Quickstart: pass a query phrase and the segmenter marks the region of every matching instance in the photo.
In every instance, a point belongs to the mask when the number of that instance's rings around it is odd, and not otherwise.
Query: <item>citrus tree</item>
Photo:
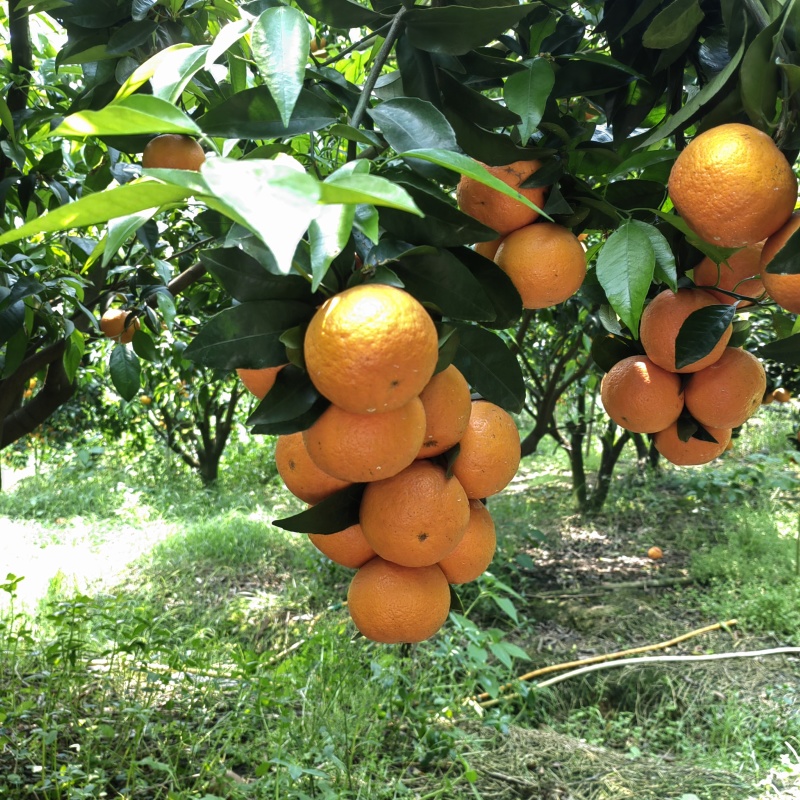
[[[764,359],[797,365],[800,303],[795,161],[800,144],[798,113],[800,7],[780,0],[609,0],[605,2],[261,0],[245,3],[78,1],[59,6],[14,7],[7,17],[6,99],[1,103],[3,232],[0,301],[2,447],[30,433],[71,394],[103,309],[122,308],[109,365],[114,384],[125,401],[139,393],[143,362],[158,361],[156,342],[185,299],[189,310],[207,317],[182,355],[210,371],[268,370],[271,387],[249,419],[253,433],[300,437],[313,465],[301,477],[344,483],[306,512],[278,523],[292,530],[329,536],[369,519],[364,534],[380,562],[356,581],[351,608],[374,608],[375,584],[407,585],[408,617],[431,611],[417,629],[402,629],[403,642],[431,635],[448,601],[439,564],[468,530],[484,529],[478,504],[507,484],[519,463],[519,437],[507,427],[537,392],[543,399],[527,432],[529,447],[546,431],[565,442],[578,475],[587,396],[597,385],[609,419],[602,438],[606,482],[625,442],[652,435],[657,451],[676,464],[701,464],[718,456],[765,391],[760,359],[722,357],[747,343],[749,323],[740,310],[765,321],[757,353]],[[419,529],[398,557],[379,530],[400,520],[409,505],[441,520],[437,535]],[[684,390],[719,362],[710,393],[740,389],[741,399],[719,417],[707,399],[684,403]],[[526,344],[547,355],[553,317],[571,308],[571,332],[549,356],[549,374],[525,356]],[[583,387],[568,441],[552,424],[552,405],[569,387]],[[442,452],[425,451],[459,415],[465,387],[474,394],[469,416]],[[463,378],[461,388],[426,388],[452,365]],[[728,280],[734,257],[750,248],[751,271]],[[391,640],[394,630],[357,619],[373,638]],[[493,550],[485,538],[470,538],[469,555]],[[34,373],[44,375],[39,392],[24,398]],[[288,458],[281,471],[289,485],[299,462]],[[764,291],[749,292],[758,273]]]

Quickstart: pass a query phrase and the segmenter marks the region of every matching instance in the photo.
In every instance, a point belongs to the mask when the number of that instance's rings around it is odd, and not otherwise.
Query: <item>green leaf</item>
[[[251,47],[254,61],[278,108],[284,127],[288,127],[291,116],[302,88],[310,44],[309,26],[303,14],[287,5],[267,9],[254,21],[251,36]]]
[[[146,222],[153,217],[157,209],[151,208],[130,215],[109,220],[107,228],[107,236],[101,266],[106,267],[117,254],[120,247]]]
[[[194,121],[172,103],[159,98],[147,95],[133,95],[116,101],[97,111],[87,110],[68,116],[50,135],[54,137],[75,137],[174,133],[196,135],[200,133],[200,129]]]
[[[535,58],[524,72],[515,73],[507,78],[504,89],[504,97],[508,108],[517,113],[522,119],[519,129],[521,142],[525,143],[537,128],[542,117],[555,81],[555,76],[551,64],[545,58]]]
[[[134,398],[140,389],[141,366],[138,358],[134,351],[123,344],[117,343],[112,350],[109,361],[109,371],[112,382],[119,395],[128,402]]]
[[[683,218],[677,216],[676,214],[664,212],[657,209],[651,209],[653,213],[678,230],[683,233],[688,243],[710,258],[716,263],[720,263],[726,260],[740,248],[725,248],[713,245],[703,240],[694,233]]]
[[[403,256],[392,268],[410,293],[424,303],[433,304],[441,313],[450,318],[463,320],[492,321],[495,317],[493,305],[486,296],[480,283],[457,257],[446,250],[436,250],[430,253],[428,247],[425,251],[417,255],[413,249]]]
[[[85,341],[84,334],[80,331],[76,329],[67,337],[63,360],[64,367],[67,377],[70,382],[74,382],[80,364],[85,351]]]
[[[519,622],[517,610],[511,600],[506,597],[495,595],[497,594],[492,594],[491,596],[496,605],[517,625]]]
[[[655,277],[660,281],[667,284],[673,292],[677,291],[677,268],[675,258],[668,241],[660,231],[652,225],[638,220],[631,220],[631,224],[643,232],[648,238],[653,248],[655,256]]]
[[[690,314],[681,327],[676,339],[675,350],[676,368],[679,369],[692,364],[706,356],[712,351],[732,322],[736,309],[734,305],[721,304],[705,307],[697,310]]]
[[[486,399],[515,414],[522,409],[525,399],[525,385],[520,367],[515,357],[503,339],[495,333],[476,326],[457,325],[459,343],[453,362],[473,389]]]
[[[321,406],[323,410],[329,404],[319,393],[313,385],[307,373],[291,363],[279,372],[273,387],[246,421],[248,425],[263,426],[289,422],[302,417],[317,406]]]
[[[118,29],[110,36],[107,46],[107,53],[114,55],[122,55],[132,49],[148,43],[159,26],[157,22],[150,20],[130,21]]]
[[[153,208],[183,200],[192,194],[183,188],[148,179],[144,179],[108,190],[87,195],[78,200],[55,209],[47,214],[34,219],[19,228],[0,235],[0,245],[26,238],[36,234],[67,230],[106,222],[110,219],[135,213],[144,209]]]
[[[287,360],[285,348],[280,339],[284,331],[311,319],[313,308],[309,305],[295,301],[279,300],[245,302],[223,311],[211,318],[203,327],[185,350],[185,357],[205,366],[226,370],[241,368],[260,368],[285,364]]]
[[[0,96],[0,122],[7,133],[8,137],[12,144],[16,144],[16,135],[12,116],[9,108],[4,98]]]
[[[308,16],[336,28],[347,29],[365,27],[373,29],[382,25],[389,20],[364,6],[349,0],[297,0],[297,4]]]
[[[24,302],[20,300],[12,304],[0,312],[0,346],[5,345],[16,333],[20,331],[24,334],[25,313],[25,306]],[[6,377],[5,368],[8,364],[3,364],[4,368],[3,373]]]
[[[424,215],[407,191],[400,185],[380,176],[360,174],[341,174],[335,171],[320,184],[320,203],[338,203],[367,204],[392,208],[420,216]]]
[[[134,332],[133,338],[131,343],[134,351],[141,359],[154,363],[158,361],[159,355],[154,342],[151,336],[147,334],[144,330],[139,329]]]
[[[331,263],[343,250],[351,236],[355,214],[355,205],[327,205],[318,211],[316,218],[311,223],[308,229],[312,275],[312,279],[311,290],[316,292],[326,275]]]
[[[406,150],[422,147],[456,151],[458,147],[453,130],[442,113],[429,102],[411,97],[404,97],[386,101],[369,110],[370,115],[379,127],[385,139],[396,152],[401,153]]]
[[[366,484],[354,484],[331,495],[309,509],[293,516],[273,521],[273,525],[282,529],[299,533],[334,534],[358,523],[361,500]]]
[[[225,158],[215,158],[204,162],[201,172],[214,196],[213,204],[207,199],[208,204],[221,210],[250,229],[269,247],[281,272],[288,275],[292,267],[292,260],[297,246],[318,211],[317,202],[321,193],[319,182],[308,174],[276,161],[260,160],[237,161]]]
[[[273,259],[269,265],[262,263],[238,248],[232,247],[203,251],[199,257],[201,262],[231,296],[241,303],[258,300],[311,300],[308,281],[297,275],[276,275],[270,267],[275,268]]]
[[[462,55],[489,42],[513,26],[534,9],[536,5],[501,5],[476,8],[467,6],[419,7],[411,8],[405,15],[406,30],[410,43],[424,51],[452,55]]]
[[[643,37],[643,43],[645,47],[656,49],[667,49],[683,42],[692,35],[697,26],[704,20],[705,14],[700,6],[699,0],[675,0],[656,16],[645,31]]]
[[[607,240],[600,251],[596,266],[596,274],[609,302],[618,315],[630,330],[634,337],[638,337],[639,322],[648,290],[653,278],[656,260],[654,249],[647,234],[630,221],[625,221]]]
[[[153,95],[171,103],[175,102],[195,73],[205,66],[209,46],[196,46],[186,43],[181,43],[165,48],[140,65],[126,80],[115,95],[114,103],[132,95],[150,80]]]
[[[766,267],[765,272],[772,274],[784,274],[795,275],[800,274],[800,226],[791,235],[783,246],[776,254]]]
[[[755,126],[764,127],[772,124],[776,115],[776,105],[780,89],[780,73],[775,58],[775,48],[782,26],[781,15],[759,32],[749,46],[743,57],[739,75],[742,103],[746,112]]]
[[[288,124],[282,122],[280,110],[266,86],[260,86],[238,92],[213,108],[198,120],[203,131],[212,136],[236,139],[269,139],[292,136],[317,130],[337,121],[338,115],[336,108],[317,95],[306,89],[301,91]]]
[[[759,357],[778,363],[790,366],[800,366],[800,333],[796,333],[788,337],[771,342],[756,349],[754,352]]]
[[[642,354],[642,349],[634,340],[614,334],[605,334],[597,337],[592,341],[591,352],[591,357],[600,369],[607,372],[617,363],[623,359],[632,356]]]
[[[400,156],[418,158],[458,172],[494,189],[505,195],[518,200],[528,207],[538,212],[545,218],[552,221],[540,208],[518,192],[491,174],[479,163],[468,156],[447,150],[431,149],[415,149],[399,154]]]
[[[492,321],[482,323],[487,327],[495,329],[503,329],[508,328],[515,324],[522,314],[522,303],[520,295],[508,275],[491,260],[486,258],[466,247],[460,247],[451,251],[465,265],[480,284],[487,298],[491,303],[494,309],[495,317]]]
[[[737,70],[743,56],[745,44],[744,39],[723,70],[718,73],[695,94],[688,101],[676,114],[664,116],[664,123],[654,128],[649,136],[639,143],[639,148],[645,148],[668,137],[677,130],[685,128],[694,117],[720,93]]]

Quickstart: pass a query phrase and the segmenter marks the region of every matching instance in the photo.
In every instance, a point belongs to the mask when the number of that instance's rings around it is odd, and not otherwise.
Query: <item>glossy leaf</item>
[[[354,484],[335,493],[308,509],[293,516],[273,521],[273,525],[288,531],[307,534],[311,533],[324,534],[331,534],[336,533],[358,523],[361,500],[366,484]]]
[[[674,0],[656,16],[645,31],[643,37],[643,43],[645,47],[656,49],[665,49],[670,48],[683,42],[692,35],[697,26],[703,21],[705,15],[700,6],[699,0]]]
[[[247,425],[270,425],[292,421],[304,415],[315,406],[320,398],[320,394],[313,385],[307,373],[293,364],[289,364],[277,374],[275,383],[270,391],[263,399],[247,420]]]
[[[641,349],[635,341],[626,337],[609,333],[597,337],[592,341],[591,352],[591,357],[600,369],[607,372],[617,363],[623,359],[632,356],[641,354]]]
[[[533,10],[534,5],[522,5],[506,6],[499,5],[479,8],[463,6],[429,7],[413,7],[405,15],[406,30],[409,40],[415,47],[429,52],[453,55],[462,55],[489,42],[497,36],[515,25],[525,16]]]
[[[251,33],[251,47],[254,61],[278,108],[283,126],[287,127],[303,85],[305,70],[310,44],[310,34],[308,24],[303,14],[287,5],[265,10],[254,22]]]
[[[677,291],[677,268],[675,258],[669,243],[662,233],[652,225],[636,220],[630,220],[631,224],[643,232],[648,238],[653,248],[655,256],[655,275],[656,279],[666,284],[673,291]]]
[[[289,274],[295,249],[318,211],[317,202],[320,196],[320,184],[311,175],[275,161],[261,160],[239,161],[223,158],[215,158],[205,162],[201,171],[214,196],[213,202],[207,198],[209,205],[226,210],[235,219],[250,229],[270,248],[280,272]]]
[[[151,208],[130,215],[109,220],[107,228],[107,235],[102,260],[102,266],[106,267],[117,254],[120,247],[146,222],[154,216],[156,209]]]
[[[535,58],[524,72],[519,72],[507,77],[504,89],[504,96],[507,106],[521,117],[519,128],[521,141],[525,143],[537,128],[543,116],[546,104],[554,85],[555,77],[551,64],[545,58]]]
[[[200,260],[206,268],[232,297],[241,303],[258,300],[310,300],[309,284],[305,279],[297,275],[277,275],[265,265],[236,247],[229,247],[203,251],[200,255]],[[277,269],[272,261],[273,270]]]
[[[322,282],[332,262],[342,251],[350,238],[354,221],[355,211],[355,205],[328,205],[319,210],[315,218],[309,226],[309,238],[312,279],[311,290],[316,291]]]
[[[196,135],[200,133],[200,129],[192,119],[172,103],[157,97],[139,94],[130,96],[114,102],[99,111],[86,110],[69,116],[52,132],[51,137],[75,137],[174,133]]]
[[[749,46],[743,57],[739,76],[741,87],[741,97],[744,108],[753,124],[762,128],[772,124],[776,114],[776,105],[780,88],[780,73],[775,58],[776,39],[782,27],[782,15],[759,32]]]
[[[389,20],[363,6],[349,0],[297,0],[297,5],[309,16],[336,28],[346,29],[362,27],[374,28],[382,25]]]
[[[213,108],[199,119],[199,124],[207,134],[225,138],[264,139],[291,136],[321,129],[336,121],[338,113],[334,107],[316,94],[305,89],[300,92],[288,125],[284,125],[280,111],[268,88],[264,85],[238,92]]]
[[[653,278],[656,260],[654,249],[647,234],[635,224],[626,220],[608,239],[601,249],[597,259],[596,272],[598,280],[603,288],[610,304],[634,336],[638,337],[639,322],[648,290]]]
[[[28,237],[38,233],[56,232],[106,222],[111,219],[183,200],[192,193],[182,187],[166,184],[152,180],[141,180],[101,192],[87,195],[78,200],[55,209],[47,214],[34,219],[17,229],[8,231],[0,236],[0,245]]]
[[[141,365],[135,352],[125,344],[117,343],[112,350],[109,361],[109,373],[114,387],[120,396],[127,401],[133,399],[139,391],[141,383]]]
[[[401,186],[380,176],[361,174],[345,174],[333,173],[320,184],[320,203],[336,203],[367,204],[393,208],[422,217],[422,213],[406,190]]]
[[[796,275],[800,274],[800,228],[797,228],[787,240],[783,247],[778,251],[766,267],[765,272],[772,274],[783,274]]]
[[[429,252],[430,248],[422,248],[426,251],[417,255],[414,250],[400,259],[392,268],[411,294],[424,303],[434,304],[446,317],[463,320],[492,321],[495,317],[493,305],[486,296],[480,283],[457,257],[446,250],[436,250]]]
[[[758,348],[754,351],[759,357],[790,366],[800,366],[800,333],[796,333],[788,337],[771,342]]]
[[[204,366],[226,370],[241,368],[258,368],[281,365],[287,362],[285,348],[280,339],[284,331],[310,320],[314,309],[309,305],[295,301],[279,300],[245,302],[223,311],[213,317],[205,324],[186,349],[185,356]]]
[[[709,354],[717,344],[732,321],[736,310],[736,306],[724,304],[704,307],[693,312],[682,325],[676,339],[675,348],[676,368],[680,369],[697,361]]]
[[[496,334],[477,326],[458,325],[458,347],[453,362],[462,373],[471,387],[486,399],[515,414],[522,409],[525,399],[525,386],[522,373],[516,358],[504,340]]]
[[[145,44],[152,39],[153,34],[158,28],[158,23],[151,20],[134,20],[124,25],[113,33],[108,40],[107,49],[109,54],[118,55],[123,54],[132,49]]]

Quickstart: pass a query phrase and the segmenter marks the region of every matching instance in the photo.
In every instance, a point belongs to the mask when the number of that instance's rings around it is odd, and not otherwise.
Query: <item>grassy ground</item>
[[[531,457],[510,489],[489,503],[501,536],[492,572],[459,592],[462,605],[439,635],[416,647],[383,647],[356,637],[343,604],[350,573],[329,563],[304,539],[272,528],[269,521],[299,507],[276,482],[268,442],[254,451],[230,451],[219,489],[206,493],[174,463],[109,454],[89,467],[66,463],[18,483],[0,497],[0,798],[124,798],[150,800],[298,798],[653,798],[800,798],[800,665],[794,656],[614,668],[577,677],[537,691],[514,677],[539,667],[658,642],[719,620],[738,619],[738,625],[693,639],[666,652],[686,655],[800,645],[800,583],[796,577],[797,469],[788,459],[786,435],[796,428],[791,408],[770,406],[746,431],[733,454],[709,468],[644,475],[632,464],[623,465],[604,513],[588,521],[572,513],[564,464],[556,455]],[[666,554],[658,563],[645,556],[654,543]],[[505,683],[509,697],[491,705]],[[474,700],[485,691],[488,708]]]

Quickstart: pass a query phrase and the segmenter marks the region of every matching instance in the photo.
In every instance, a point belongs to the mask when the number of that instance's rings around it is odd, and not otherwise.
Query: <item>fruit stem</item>
[[[396,41],[401,32],[403,19],[408,9],[404,4],[396,13],[391,23],[384,42],[375,58],[373,65],[365,81],[355,110],[351,119],[352,128],[358,128],[364,116],[372,91]]]

